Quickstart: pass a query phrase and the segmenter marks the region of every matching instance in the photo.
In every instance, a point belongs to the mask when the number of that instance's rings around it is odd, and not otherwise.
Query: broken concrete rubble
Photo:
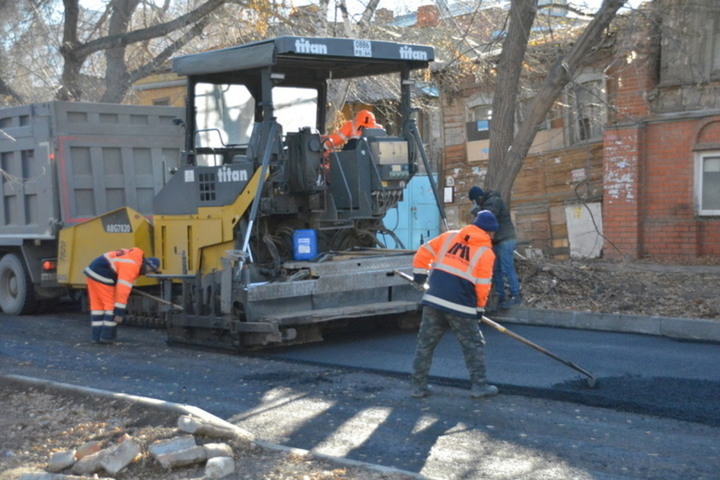
[[[107,449],[106,453],[100,461],[100,465],[104,470],[114,476],[126,467],[141,453],[141,449],[140,445],[127,435],[122,442]]]
[[[235,470],[235,466],[233,458],[220,456],[211,458],[208,461],[205,468],[205,477],[211,479],[220,479],[234,472]]]
[[[133,438],[125,434],[113,445],[102,449],[100,442],[87,442],[78,448],[54,453],[48,461],[45,472],[27,473],[17,480],[76,480],[90,478],[97,478],[97,473],[102,471],[114,477],[142,455],[144,450],[165,469],[172,469],[206,462],[206,477],[216,479],[222,478],[235,471],[232,447],[224,443],[208,443],[204,445],[198,445],[195,435],[179,435],[172,439],[154,442],[146,448]],[[231,429],[205,420],[183,415],[178,422],[180,432],[191,430],[204,437],[215,438],[250,438],[250,435],[240,429]],[[72,475],[59,474],[64,470],[70,470]],[[78,455],[79,451],[83,456]]]

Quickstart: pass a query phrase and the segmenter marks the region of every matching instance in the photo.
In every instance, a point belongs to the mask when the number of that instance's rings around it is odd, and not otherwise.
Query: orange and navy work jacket
[[[378,124],[363,126],[358,126],[354,119],[345,122],[340,129],[331,135],[326,140],[326,144],[330,144],[332,150],[336,150],[340,148],[352,139],[359,139],[362,135],[365,128],[383,128],[382,125]]]
[[[129,297],[136,280],[140,275],[143,262],[144,252],[138,248],[112,250],[100,256],[93,260],[83,273],[89,278],[103,284],[115,287],[115,302],[114,315],[124,315]]]
[[[459,316],[477,318],[484,312],[490,289],[495,255],[492,250],[491,238],[488,233],[474,225],[469,225],[459,230],[446,232],[422,245],[415,254],[413,261],[413,274],[428,275],[428,288],[422,298],[421,303]]]

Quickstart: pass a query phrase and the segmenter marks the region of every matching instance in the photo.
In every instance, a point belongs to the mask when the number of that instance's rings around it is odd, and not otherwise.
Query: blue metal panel
[[[404,193],[404,200],[398,204],[397,208],[390,211],[385,218],[385,226],[396,234],[406,249],[416,249],[424,242],[440,234],[440,214],[432,190],[430,180],[427,175],[416,174],[410,182]],[[388,236],[380,240],[385,241],[388,248],[403,248]]]

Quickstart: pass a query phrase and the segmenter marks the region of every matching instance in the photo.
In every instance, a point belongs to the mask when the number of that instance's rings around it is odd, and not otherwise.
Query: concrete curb
[[[161,410],[169,414],[184,415],[191,415],[201,419],[235,431],[244,438],[252,438],[253,443],[267,449],[285,453],[293,453],[325,460],[352,467],[359,467],[385,474],[400,474],[420,480],[425,480],[429,478],[416,473],[386,466],[359,461],[286,446],[255,439],[253,434],[204,410],[194,406],[165,401],[152,398],[114,392],[19,375],[9,374],[0,374],[0,382],[14,383],[26,387],[37,387],[55,390],[65,393],[96,396],[130,402],[137,405],[156,410]]]
[[[715,320],[652,316],[565,311],[535,309],[516,307],[516,308],[494,315],[491,318],[509,323],[579,329],[606,331],[652,335],[685,340],[720,342],[720,321]]]

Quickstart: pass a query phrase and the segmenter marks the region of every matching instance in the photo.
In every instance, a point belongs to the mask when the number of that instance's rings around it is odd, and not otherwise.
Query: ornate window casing
[[[565,94],[566,108],[566,120],[565,124],[566,142],[568,146],[584,142],[601,140],[603,135],[604,127],[607,121],[607,107],[606,84],[603,74],[581,74],[567,89]]]

